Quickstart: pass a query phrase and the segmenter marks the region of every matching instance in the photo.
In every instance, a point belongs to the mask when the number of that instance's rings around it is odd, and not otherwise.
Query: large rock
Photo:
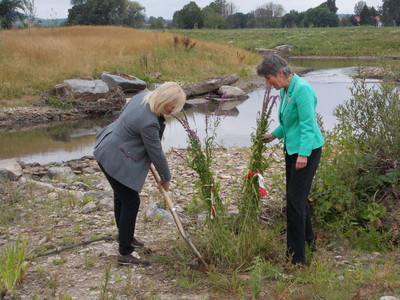
[[[146,219],[153,220],[158,220],[162,222],[169,222],[173,221],[173,217],[170,211],[160,208],[158,204],[154,202],[148,205],[145,210],[145,215]]]
[[[203,81],[193,83],[182,87],[188,98],[203,95],[210,93],[216,93],[220,87],[220,86],[225,85],[231,85],[239,80],[239,78],[237,74],[231,74],[231,75],[220,77],[215,78],[207,79]]]
[[[73,79],[69,79],[64,81],[66,83],[71,87],[73,92],[74,98],[84,98],[89,97],[92,99],[96,98],[97,99],[104,98],[109,91],[108,84],[101,80],[89,80]]]
[[[47,172],[47,176],[51,179],[58,177],[61,178],[67,179],[71,179],[73,178],[75,174],[74,173],[70,167],[50,167]]]
[[[246,94],[244,91],[237,87],[234,87],[226,85],[221,85],[217,92],[217,94],[221,95],[225,93],[225,98],[233,98],[243,96],[247,95]]]
[[[115,73],[103,72],[101,76],[102,81],[103,81],[108,85],[109,89],[119,86],[121,87],[124,93],[136,93],[146,89],[147,86],[145,81],[141,80],[134,76],[117,73]]]
[[[20,165],[15,159],[3,159],[5,160],[0,160],[0,177],[7,178],[7,179],[16,181],[23,175],[21,166]]]

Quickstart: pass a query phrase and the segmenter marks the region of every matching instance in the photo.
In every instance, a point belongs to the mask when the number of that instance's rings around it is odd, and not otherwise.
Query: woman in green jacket
[[[305,254],[306,242],[315,250],[315,239],[312,228],[308,201],[308,197],[312,181],[319,164],[321,153],[321,148],[324,143],[323,137],[317,123],[316,114],[317,97],[311,85],[297,75],[292,73],[286,61],[278,55],[268,55],[257,67],[257,74],[264,77],[267,84],[272,85],[275,89],[280,91],[280,102],[278,112],[279,126],[271,133],[263,134],[264,142],[270,142],[275,139],[283,139],[284,143],[286,170],[287,228],[287,253],[293,264],[306,264]]]

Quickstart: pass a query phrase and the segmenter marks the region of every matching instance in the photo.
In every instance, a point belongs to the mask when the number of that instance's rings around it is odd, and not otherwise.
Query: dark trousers
[[[116,224],[118,228],[119,234],[119,251],[121,255],[126,255],[131,254],[134,250],[132,244],[135,228],[136,220],[140,204],[140,200],[139,193],[136,191],[127,187],[116,180],[109,175],[99,163],[100,167],[110,184],[113,190],[114,194],[114,213]]]
[[[285,157],[286,167],[286,181],[287,211],[287,253],[291,258],[293,264],[305,264],[305,242],[312,243],[314,242],[314,234],[312,229],[310,211],[308,201],[308,197],[314,175],[318,167],[322,151],[320,147],[313,150],[311,154],[308,158],[307,166],[303,169],[297,170],[295,168],[298,155],[297,154],[289,155],[286,153]]]

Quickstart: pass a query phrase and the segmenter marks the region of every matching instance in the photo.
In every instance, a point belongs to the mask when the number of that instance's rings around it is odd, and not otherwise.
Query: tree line
[[[71,0],[72,7],[69,11],[67,20],[64,25],[111,25],[126,26],[138,28],[147,27],[154,29],[161,29],[165,27],[187,29],[202,28],[225,29],[252,28],[308,27],[330,27],[360,25],[371,25],[400,26],[400,0],[384,0],[382,6],[377,8],[370,7],[363,1],[359,1],[354,8],[354,15],[350,15],[339,20],[335,0],[328,0],[315,7],[302,12],[291,10],[286,14],[282,5],[271,2],[266,3],[246,14],[239,12],[235,4],[225,0],[215,0],[202,9],[193,0],[174,13],[172,21],[168,22],[161,17],[151,17],[146,20],[145,9],[138,1],[122,0]],[[0,28],[9,29],[18,21],[31,26],[35,19],[36,10],[34,0],[0,0]]]

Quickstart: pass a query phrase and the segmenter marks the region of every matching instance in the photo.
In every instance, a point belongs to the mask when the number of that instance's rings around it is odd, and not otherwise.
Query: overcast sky
[[[253,0],[227,0],[230,2],[234,3],[238,9],[238,12],[247,13],[256,9],[260,6],[266,3],[272,2],[276,4],[281,4],[287,12],[294,10],[301,12],[317,6],[326,0],[273,0],[269,1]],[[182,9],[184,5],[188,4],[192,0],[137,0],[141,5],[145,7],[145,13],[147,17],[153,16],[157,17],[161,16],[165,19],[172,19],[173,13],[178,10]],[[66,18],[68,15],[68,9],[71,8],[70,0],[35,0],[36,11],[36,15],[41,18],[47,19],[60,18]],[[359,0],[336,0],[336,5],[340,14],[353,14],[355,4],[359,2]],[[363,0],[369,7],[374,6],[376,9],[382,5],[382,0]],[[200,8],[202,8],[214,1],[212,0],[198,0],[195,1]]]

